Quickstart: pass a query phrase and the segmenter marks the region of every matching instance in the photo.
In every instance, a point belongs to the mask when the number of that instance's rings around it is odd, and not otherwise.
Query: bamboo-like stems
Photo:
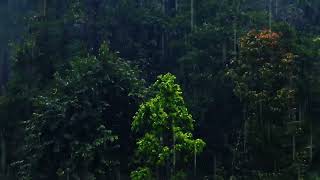
[[[269,0],[269,29],[271,33],[272,30],[272,0]]]
[[[4,175],[6,171],[6,155],[7,157],[6,148],[6,144],[4,134],[2,131],[1,136],[1,170]]]
[[[191,30],[193,30],[194,26],[194,0],[191,0],[190,5],[190,13],[191,17],[190,22]]]
[[[194,144],[194,177],[196,177],[197,173],[197,153],[196,144]]]
[[[47,12],[46,13],[47,9],[47,0],[44,0],[43,5],[43,16],[46,16]]]
[[[296,144],[295,135],[293,135],[292,138],[292,156],[293,162],[295,160],[296,148]]]
[[[175,147],[176,143],[176,137],[174,129],[174,120],[172,124],[173,139],[173,164],[172,173],[173,171],[172,175],[176,174],[175,173],[176,161],[176,151]]]

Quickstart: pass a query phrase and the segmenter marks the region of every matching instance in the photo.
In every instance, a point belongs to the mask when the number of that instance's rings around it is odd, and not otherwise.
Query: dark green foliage
[[[320,27],[320,4],[318,0],[104,0],[73,0],[65,1],[43,0],[7,0],[0,3],[0,179],[18,179],[31,177],[35,179],[90,179],[130,179],[143,179],[154,178],[161,175],[175,179],[224,179],[317,179],[319,168],[319,127],[318,118],[320,114],[319,72],[320,43],[319,39]],[[188,154],[193,151],[187,143],[176,158],[176,169],[173,168],[173,150],[170,121],[164,117],[161,108],[170,116],[175,117],[170,106],[175,106],[183,118],[177,129],[180,140],[195,143],[189,131],[206,142],[206,147],[195,163]],[[157,118],[152,120],[167,123],[155,128],[149,124],[150,118],[141,111],[154,110]],[[149,91],[144,91],[144,78],[147,85],[152,85],[158,74],[175,73],[177,80],[170,75],[163,75]],[[166,84],[180,93],[168,97],[159,91]],[[164,133],[167,142],[161,144],[155,129]],[[135,124],[136,133],[130,132],[130,125]],[[143,98],[150,101],[143,102],[144,109],[138,106]],[[141,116],[132,117],[137,110]],[[279,37],[274,36],[271,32],[276,32]],[[110,49],[102,42],[108,42]],[[184,161],[181,156],[189,157]]]
[[[138,79],[137,72],[128,64],[110,52],[107,46],[103,44],[97,57],[89,56],[85,58],[79,58],[71,61],[71,69],[55,74],[55,84],[50,92],[35,99],[35,106],[36,110],[31,119],[25,122],[26,132],[26,139],[25,152],[26,159],[22,161],[20,173],[22,178],[42,179],[64,177],[76,177],[91,176],[97,178],[115,175],[116,168],[119,164],[119,138],[117,126],[124,124],[120,121],[128,121],[130,109],[124,109],[125,106],[129,108],[132,100],[140,93],[139,89],[143,88],[143,82]]]
[[[308,123],[305,119],[303,103],[305,103],[304,99],[300,99],[299,95],[301,90],[298,86],[301,76],[299,76],[299,61],[298,56],[289,51],[294,50],[286,44],[292,37],[270,31],[262,31],[260,32],[252,31],[240,40],[240,54],[238,58],[234,60],[228,74],[234,82],[235,89],[235,93],[240,99],[244,105],[244,119],[243,140],[241,143],[244,148],[237,153],[242,153],[238,163],[240,173],[249,167],[252,175],[245,174],[244,177],[250,178],[262,176],[263,178],[267,177],[277,179],[300,177],[304,177],[306,169],[311,165],[307,162],[311,157],[307,149],[309,142],[302,141],[308,136]],[[293,40],[290,45],[294,45],[295,41]],[[283,148],[283,152],[278,150]]]

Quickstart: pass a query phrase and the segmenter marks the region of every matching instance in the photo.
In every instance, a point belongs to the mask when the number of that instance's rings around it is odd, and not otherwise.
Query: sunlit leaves
[[[152,177],[152,173],[150,169],[146,167],[141,167],[143,168],[139,168],[131,173],[130,178],[133,180],[152,180],[156,178]]]
[[[137,146],[136,155],[140,164],[147,167],[155,174],[155,167],[163,167],[168,163],[172,164],[173,155],[177,153],[182,155],[181,159],[178,159],[179,163],[188,163],[192,157],[195,149],[197,154],[202,153],[205,143],[200,139],[193,139],[193,136],[191,132],[193,129],[193,120],[186,107],[182,95],[182,91],[179,85],[175,83],[175,76],[169,74],[159,76],[157,81],[149,88],[153,91],[154,96],[141,105],[132,122],[132,130],[137,133],[143,135],[137,142]],[[145,174],[145,171],[136,170],[132,172],[131,176],[137,177],[139,173]]]

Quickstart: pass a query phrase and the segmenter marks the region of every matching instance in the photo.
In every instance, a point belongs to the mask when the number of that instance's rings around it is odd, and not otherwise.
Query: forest
[[[320,180],[320,80],[320,0],[31,0],[1,0],[0,5],[0,180]]]

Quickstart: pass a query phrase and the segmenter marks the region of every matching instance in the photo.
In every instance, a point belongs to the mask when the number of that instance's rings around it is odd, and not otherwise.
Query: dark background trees
[[[320,4],[318,0],[150,0],[77,0],[63,1],[43,0],[29,1],[7,0],[0,2],[0,171],[0,178],[17,179],[30,176],[34,179],[73,179],[81,168],[87,169],[82,178],[92,176],[103,178],[107,176],[124,179],[129,177],[130,172],[137,168],[133,158],[136,138],[130,131],[133,113],[137,111],[141,101],[152,97],[152,92],[144,89],[156,80],[157,75],[169,72],[175,75],[182,89],[186,105],[195,120],[194,136],[207,142],[204,151],[198,158],[209,163],[197,163],[197,176],[212,179],[228,179],[233,176],[243,179],[285,178],[289,179],[306,178],[315,179],[319,166],[319,124],[317,120],[320,112],[319,65]],[[69,142],[79,141],[90,145],[89,154],[95,156],[86,163],[80,163],[81,158],[67,161],[71,153],[83,150],[82,145],[73,151]],[[108,147],[102,148],[91,144],[95,141],[109,142],[113,136],[118,152],[110,152]],[[91,166],[93,159],[109,159],[110,155],[115,159],[103,168]],[[273,32],[279,36],[279,48],[269,47]],[[278,65],[285,59],[294,63],[294,70]],[[106,127],[102,134],[111,135],[102,138],[97,130],[98,124]],[[103,51],[98,51],[103,42],[107,43]],[[52,144],[62,149],[56,151]],[[108,103],[106,110],[101,103]],[[74,136],[65,135],[69,130]],[[75,132],[87,132],[83,136]],[[106,121],[118,122],[109,125]]]

